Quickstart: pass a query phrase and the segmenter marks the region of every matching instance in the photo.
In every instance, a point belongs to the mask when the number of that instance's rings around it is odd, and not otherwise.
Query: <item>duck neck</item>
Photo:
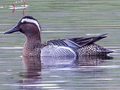
[[[41,44],[41,37],[39,32],[38,34],[33,35],[35,34],[30,35],[26,35],[27,38],[23,48],[23,53],[22,51],[23,55],[24,56],[36,56],[40,55],[41,50],[40,52]]]

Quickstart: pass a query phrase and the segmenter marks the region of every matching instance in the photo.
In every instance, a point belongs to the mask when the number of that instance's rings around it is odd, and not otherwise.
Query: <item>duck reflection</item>
[[[23,63],[25,67],[26,72],[21,73],[20,76],[21,77],[24,79],[20,80],[19,79],[20,87],[18,88],[22,89],[27,90],[38,90],[38,88],[36,88],[39,83],[40,85],[41,81],[41,72],[40,74],[41,70],[41,65],[40,54],[39,56],[31,57],[24,56],[23,59]]]
[[[42,67],[47,68],[60,68],[63,67],[61,68],[68,67],[72,67],[87,66],[93,66],[100,65],[100,63],[104,62],[104,60],[108,59],[112,59],[112,57],[106,55],[104,56],[80,56],[76,58],[74,57],[41,57],[41,59]]]
[[[23,63],[28,73],[29,72],[40,72],[41,70],[41,62],[40,55],[38,56],[34,56],[36,57],[32,56],[28,57],[30,56],[26,57],[28,56],[23,56]]]
[[[42,57],[39,56],[35,57],[23,57],[23,62],[25,66],[26,70],[26,72],[21,75],[20,75],[23,79],[19,81],[22,86],[20,88],[27,90],[38,90],[39,87],[39,90],[40,90],[41,82],[42,77],[40,71],[41,73],[41,69],[46,69],[61,68],[71,67],[71,68],[83,66],[94,66],[99,65],[107,59],[112,59],[112,57],[106,56],[85,56],[74,58],[76,57]]]
[[[78,57],[78,58],[75,63],[77,67],[78,66],[99,66],[102,62],[103,64],[104,60],[112,59],[114,58],[106,55],[104,56],[90,56]]]

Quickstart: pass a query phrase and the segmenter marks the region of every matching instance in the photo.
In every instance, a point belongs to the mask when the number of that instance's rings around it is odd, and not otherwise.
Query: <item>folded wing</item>
[[[54,45],[61,46],[70,47],[74,49],[77,49],[85,46],[88,45],[92,44],[97,41],[107,37],[106,35],[108,34],[102,34],[102,35],[91,37],[81,37],[69,38],[63,39],[51,40],[47,42],[47,45]]]

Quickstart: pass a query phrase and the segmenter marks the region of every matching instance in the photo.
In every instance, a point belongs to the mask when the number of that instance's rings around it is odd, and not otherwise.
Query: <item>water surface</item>
[[[21,0],[15,0],[17,1],[9,0],[2,1],[0,1],[0,69],[0,86],[1,90],[59,90],[99,90],[119,90],[120,88],[120,48],[120,44],[119,40],[120,30],[120,1],[118,0],[111,1],[105,0],[107,1],[98,0],[100,1],[94,0],[79,0],[75,1],[71,0],[33,0],[26,0],[26,5],[29,6],[25,9],[17,9],[13,11],[11,8],[13,2],[17,7],[22,7],[23,3]],[[42,41],[46,41],[52,39],[71,37],[81,36],[93,36],[108,33],[108,37],[96,43],[115,51],[115,52],[109,55],[115,58],[110,58],[92,57],[84,58],[82,57],[78,59],[71,59],[67,58],[65,59],[45,58],[41,58],[43,62],[39,63],[35,63],[34,60],[41,61],[39,57],[34,58],[26,57],[22,57],[22,48],[26,38],[23,34],[19,33],[15,33],[10,35],[4,35],[3,33],[7,30],[13,27],[23,15],[30,15],[34,17],[39,21],[42,28]]]

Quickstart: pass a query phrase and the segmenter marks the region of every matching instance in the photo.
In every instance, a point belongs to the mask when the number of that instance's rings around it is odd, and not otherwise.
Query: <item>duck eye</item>
[[[22,29],[18,30],[22,33],[24,33],[24,31]]]

